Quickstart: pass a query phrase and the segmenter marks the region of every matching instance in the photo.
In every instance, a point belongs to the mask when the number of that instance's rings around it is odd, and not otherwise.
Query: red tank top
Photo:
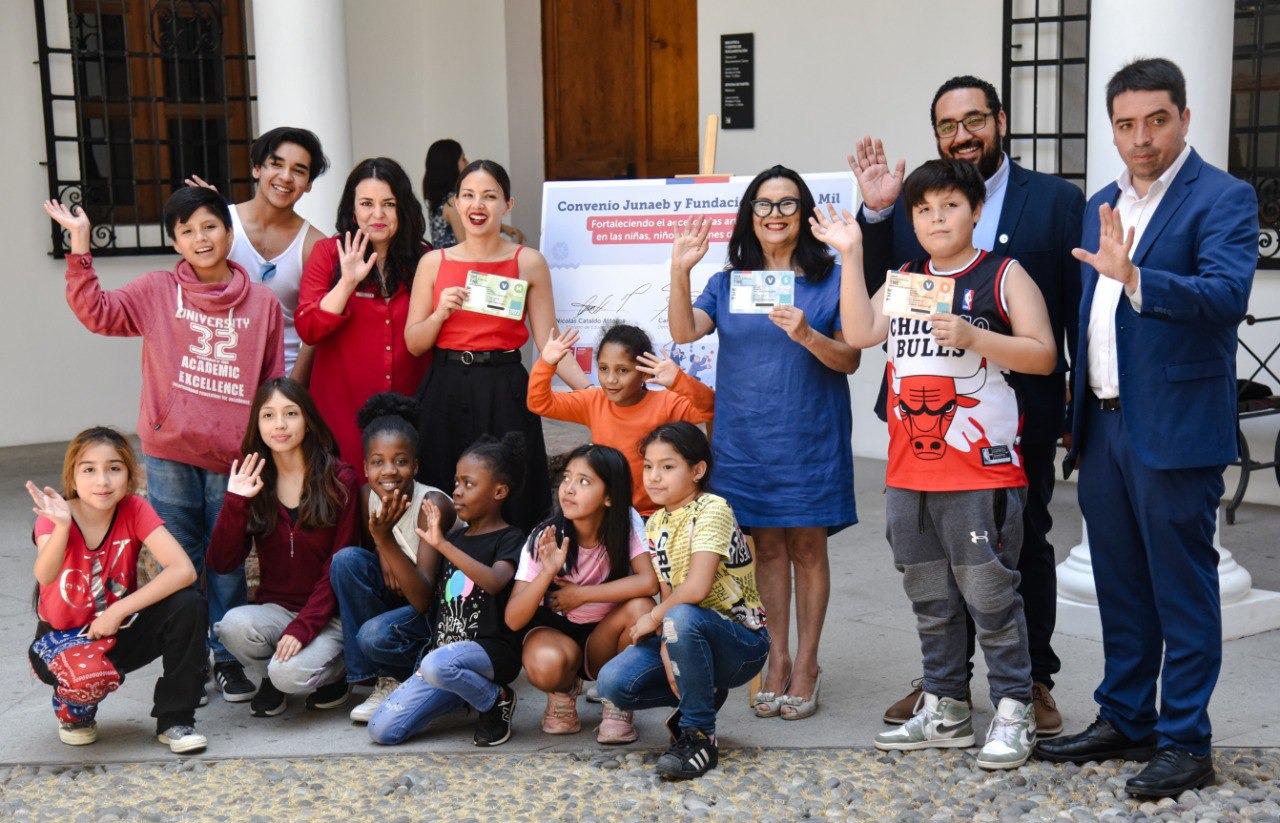
[[[529,334],[526,323],[464,310],[456,310],[443,324],[436,340],[436,347],[447,350],[472,351],[512,350],[521,348],[528,340]],[[437,306],[443,289],[454,286],[465,286],[468,271],[476,271],[516,279],[520,278],[518,259],[522,246],[518,246],[515,253],[510,259],[493,262],[459,261],[448,258],[445,251],[441,250],[441,261],[434,285],[433,304]]]
[[[1019,446],[1021,415],[1019,400],[1004,368],[971,351],[939,346],[931,335],[931,325],[927,320],[891,318],[887,346],[889,447],[886,485],[916,491],[961,491],[1022,486],[1027,484]],[[949,275],[955,282],[954,312],[978,327],[1007,335],[1013,334],[1003,295],[1003,278],[1012,259],[981,251],[967,267]],[[901,270],[933,273],[926,259],[905,264]]]

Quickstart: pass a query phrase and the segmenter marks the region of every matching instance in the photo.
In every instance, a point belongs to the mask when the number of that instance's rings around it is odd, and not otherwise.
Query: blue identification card
[[[730,298],[730,312],[741,314],[767,314],[777,306],[794,306],[795,280],[794,272],[787,270],[771,270],[749,271],[736,270],[730,272],[731,283]]]

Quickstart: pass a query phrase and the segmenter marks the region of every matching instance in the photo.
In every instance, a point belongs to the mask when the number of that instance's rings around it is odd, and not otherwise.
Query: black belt
[[[463,351],[441,349],[440,352],[447,362],[468,365],[497,365],[521,362],[520,350]]]
[[[1121,403],[1119,398],[1099,398],[1091,393],[1090,402],[1102,411],[1119,411],[1121,408]]]

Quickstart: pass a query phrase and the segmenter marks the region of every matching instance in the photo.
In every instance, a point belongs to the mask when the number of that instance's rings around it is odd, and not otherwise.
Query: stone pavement
[[[1037,819],[1076,819],[1118,808],[1140,815],[1140,806],[1114,796],[1115,763],[1093,771],[1040,765],[1015,776],[985,776],[970,769],[972,753],[916,754],[893,772],[869,746],[883,711],[920,672],[914,621],[883,539],[882,462],[857,460],[856,483],[861,522],[831,539],[832,595],[822,653],[824,672],[821,710],[810,721],[757,720],[750,713],[739,689],[719,716],[724,768],[693,787],[654,787],[648,777],[654,752],[666,747],[660,716],[639,715],[640,742],[620,750],[599,750],[591,734],[600,709],[582,702],[583,733],[567,737],[549,737],[537,729],[544,698],[520,680],[515,737],[495,753],[479,753],[470,745],[471,723],[461,717],[391,752],[377,747],[340,712],[308,712],[297,699],[280,718],[259,719],[217,697],[196,716],[210,743],[207,754],[176,764],[151,735],[150,697],[157,666],[133,674],[99,711],[100,741],[76,750],[57,741],[46,688],[32,677],[24,654],[32,634],[30,512],[22,481],[56,482],[63,447],[51,445],[0,450],[0,550],[0,694],[0,765],[0,794],[0,819],[24,819],[19,810],[70,797],[91,798],[98,815],[68,805],[57,819],[107,819],[116,781],[132,802],[120,819],[151,808],[164,819],[174,819],[187,802],[207,811],[193,820],[229,810],[231,820],[264,813],[266,819],[379,817],[508,819],[516,816],[513,801],[533,803],[523,810],[540,819],[646,819],[682,812],[720,817],[796,819],[802,803],[818,818],[893,819],[902,810],[913,820],[1012,819],[1015,800]],[[1216,744],[1229,747],[1280,747],[1271,690],[1280,661],[1280,631],[1229,642],[1212,708]],[[1219,749],[1218,762],[1238,785],[1181,802],[1177,819],[1233,819],[1243,801],[1245,812],[1280,815],[1280,809],[1263,801],[1276,768],[1276,753]],[[1084,726],[1095,714],[1091,694],[1102,670],[1101,645],[1094,641],[1060,635],[1054,642],[1064,666],[1054,693],[1070,731]],[[1280,589],[1276,509],[1246,506],[1222,539],[1263,588]],[[1061,559],[1079,538],[1080,522],[1072,485],[1060,485],[1052,537]],[[548,424],[549,444],[563,449],[584,437],[578,427]],[[991,712],[977,661],[975,726],[984,730]],[[511,778],[490,791],[472,778],[497,772]],[[634,805],[592,810],[593,797]],[[65,767],[107,763],[109,771]]]

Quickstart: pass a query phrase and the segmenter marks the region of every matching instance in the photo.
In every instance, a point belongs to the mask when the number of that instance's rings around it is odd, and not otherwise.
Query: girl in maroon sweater
[[[355,542],[359,484],[355,470],[338,460],[335,440],[305,388],[289,378],[275,378],[261,385],[254,399],[250,424],[243,441],[244,460],[232,463],[225,501],[213,532],[207,562],[214,571],[236,568],[245,561],[251,546],[256,546],[261,578],[253,604],[232,609],[214,628],[219,638],[261,686],[250,696],[253,716],[276,716],[286,709],[286,695],[309,691],[308,708],[331,709],[345,704],[349,692],[343,673],[342,631],[329,578],[330,559],[336,551]]]

